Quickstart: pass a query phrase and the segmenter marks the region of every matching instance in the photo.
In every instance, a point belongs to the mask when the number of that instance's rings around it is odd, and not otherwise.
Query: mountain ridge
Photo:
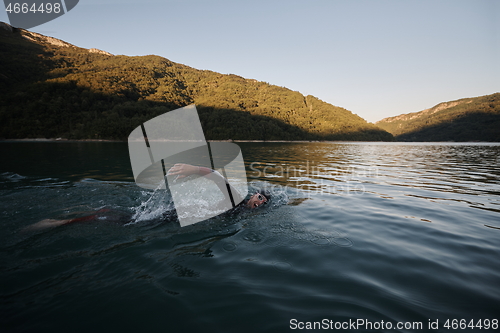
[[[431,108],[416,112],[385,118],[375,123],[375,124],[393,134],[397,141],[500,141],[500,93],[496,93],[488,95],[466,98],[440,103]]]
[[[0,83],[2,90],[0,96],[6,103],[0,106],[0,138],[61,137],[71,139],[124,139],[132,129],[157,115],[193,103],[198,106],[200,119],[207,139],[264,140],[345,140],[368,141],[379,140],[392,141],[392,135],[345,109],[331,105],[311,95],[305,96],[296,91],[232,74],[222,74],[207,70],[200,70],[154,55],[130,57],[93,49],[84,49],[58,39],[16,28],[6,29],[0,29],[0,77],[7,77],[9,82]]]

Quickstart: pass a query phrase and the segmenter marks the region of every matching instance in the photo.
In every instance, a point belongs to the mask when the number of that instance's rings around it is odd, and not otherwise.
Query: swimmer
[[[234,202],[240,202],[230,212],[238,209],[245,208],[253,209],[269,202],[270,198],[269,192],[262,190],[256,192],[246,201],[242,199],[238,191],[231,186],[228,180],[215,170],[209,168],[185,164],[176,164],[167,172],[167,176],[176,176],[178,180],[193,175],[202,176],[214,182],[225,196],[227,200],[231,200],[228,196],[228,189],[233,195]],[[22,230],[29,231],[44,229],[72,223],[79,223],[100,220],[107,221],[113,223],[125,224],[130,222],[131,218],[129,214],[108,209],[101,209],[88,215],[72,219],[45,219],[29,226]],[[166,220],[172,220],[175,215],[175,210],[165,212],[163,218]]]
[[[259,191],[252,195],[245,203],[237,190],[232,187],[226,178],[225,178],[218,172],[209,168],[190,165],[191,164],[176,164],[167,172],[167,176],[173,176],[177,175],[177,180],[192,175],[197,175],[202,176],[214,182],[218,186],[222,193],[227,193],[226,188],[231,190],[235,202],[241,202],[240,205],[244,205],[248,208],[256,208],[263,204],[267,203],[271,196],[265,191]],[[231,200],[227,196],[226,200]]]

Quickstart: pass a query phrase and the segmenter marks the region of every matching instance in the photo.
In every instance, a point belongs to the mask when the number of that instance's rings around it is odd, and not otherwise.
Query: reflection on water
[[[275,144],[269,143],[265,145],[250,144],[245,151],[245,158],[250,178],[264,179],[287,186],[302,187],[307,183],[312,188],[324,186],[324,184],[354,181],[364,183],[383,183],[400,186],[423,188],[431,190],[473,194],[477,193],[498,194],[498,180],[500,173],[500,148],[494,144],[471,145],[443,144],[407,144],[369,143],[359,144],[305,143]],[[245,149],[247,144],[241,143]]]
[[[139,189],[133,181],[126,143],[25,143],[0,143],[5,158],[0,165],[0,254],[1,260],[0,325],[11,331],[51,332],[55,330],[87,331],[146,330],[241,332],[288,332],[290,320],[319,321],[325,318],[340,322],[359,319],[390,322],[406,321],[427,323],[431,320],[440,322],[439,332],[448,332],[442,326],[448,318],[473,320],[498,318],[500,311],[500,179],[500,144],[302,143],[240,143],[252,189],[266,187],[275,191],[270,205],[240,214],[223,216],[183,228],[174,222],[155,218],[172,207],[163,193]],[[28,233],[22,231],[24,227],[46,218],[77,217],[102,208],[142,216],[125,226],[95,221]]]

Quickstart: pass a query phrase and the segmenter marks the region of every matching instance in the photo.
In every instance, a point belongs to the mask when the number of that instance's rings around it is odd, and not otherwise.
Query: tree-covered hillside
[[[333,106],[312,96],[306,96],[288,89],[233,75],[225,75],[210,71],[194,69],[158,56],[114,56],[98,50],[80,48],[53,38],[0,24],[0,138],[52,138],[61,137],[71,139],[126,139],[131,130],[157,115],[192,103],[197,104],[206,139],[278,140],[393,140],[392,135],[343,108]]]
[[[495,94],[472,98],[467,98],[449,102],[441,103],[430,109],[418,112],[406,114],[394,117],[386,118],[375,124],[393,134],[398,141],[490,141],[496,142],[500,141],[500,92]]]

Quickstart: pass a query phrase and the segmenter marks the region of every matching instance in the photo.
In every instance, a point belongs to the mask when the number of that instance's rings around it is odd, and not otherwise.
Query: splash
[[[163,180],[153,192],[147,200],[142,202],[139,206],[131,208],[134,212],[131,222],[130,222],[125,225],[132,225],[140,222],[154,220],[163,217],[164,213],[170,211],[174,210],[174,205],[171,196],[169,196],[168,191],[162,190],[162,186],[164,188],[165,181]],[[145,195],[149,193],[146,191],[141,192]]]
[[[125,225],[131,225],[142,222],[164,219],[165,215],[174,216],[176,206],[192,207],[192,209],[186,210],[184,214],[190,214],[190,217],[197,217],[212,216],[224,213],[225,209],[219,209],[214,203],[223,198],[222,194],[217,190],[211,190],[209,185],[210,181],[202,178],[194,180],[198,186],[192,187],[186,187],[182,197],[181,196],[175,206],[169,191],[165,191],[164,180],[152,192],[148,191],[141,191],[142,195],[148,199],[141,201],[139,205],[131,208],[133,212],[131,221]],[[270,205],[265,205],[275,207],[286,204],[289,200],[286,187],[277,186],[264,182],[253,182],[248,185],[248,190],[249,196],[258,191],[263,189],[268,191],[271,195]],[[235,186],[247,186],[247,184],[237,184]],[[186,218],[188,216],[178,216]],[[198,197],[194,196],[198,193]]]

